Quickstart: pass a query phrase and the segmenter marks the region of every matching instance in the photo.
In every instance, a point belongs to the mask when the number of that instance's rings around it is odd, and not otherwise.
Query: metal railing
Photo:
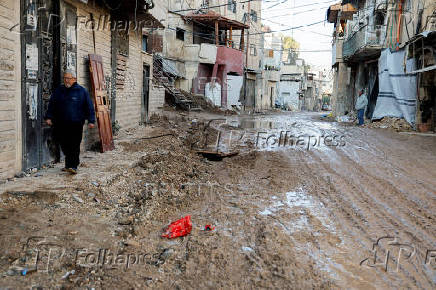
[[[361,27],[358,31],[354,32],[351,37],[344,41],[343,48],[343,58],[347,59],[353,56],[360,51],[365,50],[365,48],[372,49],[382,49],[384,45],[385,41],[386,33],[386,27],[381,25],[382,26],[372,26],[366,25]]]

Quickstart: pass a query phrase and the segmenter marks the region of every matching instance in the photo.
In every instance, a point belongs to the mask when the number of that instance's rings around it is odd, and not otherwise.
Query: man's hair
[[[66,69],[68,70],[65,70],[64,75],[67,74],[72,74],[70,75],[74,78],[77,78],[76,72],[70,69]]]

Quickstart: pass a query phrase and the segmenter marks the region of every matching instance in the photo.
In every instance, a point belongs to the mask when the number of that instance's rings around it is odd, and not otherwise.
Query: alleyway
[[[79,174],[72,177],[60,172],[61,165],[0,185],[0,287],[63,286],[70,287],[83,286],[99,288],[164,288],[169,289],[234,288],[358,288],[362,289],[389,288],[412,288],[435,289],[436,282],[436,137],[399,134],[385,129],[370,129],[324,121],[320,113],[280,113],[251,116],[221,116],[167,113],[168,118],[155,119],[151,126],[121,134],[116,141],[117,150],[104,154],[85,152]],[[161,239],[162,228],[185,215],[191,215],[194,229],[189,236],[173,240]],[[208,160],[190,150],[205,143],[214,145],[218,137],[220,150],[239,150],[239,155],[219,161]],[[101,254],[104,250],[121,256],[118,261],[99,263]],[[206,224],[214,225],[215,231],[203,231]],[[34,270],[23,276],[18,271],[23,268]]]

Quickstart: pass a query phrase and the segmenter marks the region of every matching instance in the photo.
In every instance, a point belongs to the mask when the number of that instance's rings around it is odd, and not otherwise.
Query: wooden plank
[[[107,96],[101,92],[105,90],[105,82],[104,75],[102,58],[100,55],[90,54],[89,59],[90,73],[92,89],[92,93],[94,100],[100,140],[102,145],[101,152],[111,151],[115,149],[113,138],[112,125],[109,109],[108,105],[104,105],[104,98]]]
[[[239,154],[240,153],[236,151],[234,152],[222,152],[218,151],[200,150],[196,150],[196,153],[204,155],[208,155],[221,158],[231,157],[235,156]]]
[[[218,21],[215,21],[215,41],[216,45],[219,45],[219,25]]]

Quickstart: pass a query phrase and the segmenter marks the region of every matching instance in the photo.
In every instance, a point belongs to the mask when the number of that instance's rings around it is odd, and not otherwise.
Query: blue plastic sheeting
[[[406,60],[406,52],[404,49],[396,52],[391,52],[389,48],[382,51],[379,61],[379,93],[374,113],[372,119],[377,120],[386,117],[394,117],[403,118],[412,125],[415,125],[415,120],[417,101],[417,74],[405,73],[408,71],[412,71],[416,69],[415,59]]]

